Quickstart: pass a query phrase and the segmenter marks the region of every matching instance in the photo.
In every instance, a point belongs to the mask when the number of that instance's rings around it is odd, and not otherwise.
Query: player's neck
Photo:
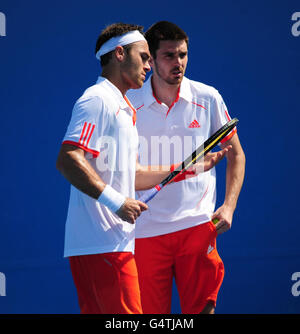
[[[117,72],[108,70],[107,69],[103,69],[101,76],[109,80],[114,86],[118,88],[123,96],[124,96],[129,88],[128,87],[123,81],[121,77]]]
[[[160,78],[160,77],[153,75],[152,78],[151,82],[152,86],[153,94],[158,101],[163,103],[167,105],[169,107],[173,104],[177,97],[180,86],[180,84],[175,84],[173,85],[169,84]]]

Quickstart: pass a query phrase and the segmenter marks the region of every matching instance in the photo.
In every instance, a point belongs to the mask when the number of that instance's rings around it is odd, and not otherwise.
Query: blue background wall
[[[298,197],[299,179],[298,131],[300,106],[299,100],[300,90],[300,38],[292,35],[292,14],[300,11],[300,1],[274,1],[264,0],[242,1],[232,0],[144,2],[133,0],[129,2],[73,1],[21,1],[1,0],[0,11],[6,15],[7,23],[6,37],[0,37],[0,85],[1,151],[0,271],[6,275],[6,296],[0,296],[0,313],[79,313],[77,298],[67,260],[63,259],[64,228],[70,186],[55,169],[56,157],[69,120],[73,104],[85,88],[94,83],[101,70],[93,54],[96,39],[104,25],[120,21],[138,23],[147,29],[154,21],[167,20],[175,22],[188,33],[191,41],[187,76],[215,87],[221,92],[232,116],[240,119],[238,130],[247,158],[246,178],[235,215],[232,230],[218,237],[219,251],[225,264],[226,275],[219,295],[217,313],[300,313],[300,298],[291,293],[293,272],[300,272],[300,262]],[[223,200],[225,161],[218,166],[218,204]],[[180,312],[178,298],[174,290],[173,313]]]

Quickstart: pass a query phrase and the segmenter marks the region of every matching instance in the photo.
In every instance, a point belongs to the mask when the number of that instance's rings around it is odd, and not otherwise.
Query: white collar
[[[112,98],[114,98],[115,95],[118,99],[118,102],[120,106],[121,110],[122,109],[130,108],[124,98],[121,92],[112,82],[105,78],[101,76],[99,76],[96,83],[97,84],[103,83],[107,88],[113,91],[114,95]]]
[[[155,97],[154,96],[151,82],[152,74],[144,84],[142,89],[143,91],[143,98],[144,104],[146,108],[157,101]],[[188,78],[184,77],[182,81],[180,86],[179,97],[184,99],[188,102],[191,102],[193,98],[192,91],[191,92],[190,82]]]

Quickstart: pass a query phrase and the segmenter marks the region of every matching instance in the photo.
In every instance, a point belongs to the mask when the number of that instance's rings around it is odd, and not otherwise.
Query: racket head
[[[213,148],[233,130],[238,122],[238,120],[237,118],[233,118],[224,125],[210,137],[206,140],[203,146],[204,146],[204,155],[210,151]]]
[[[179,173],[186,170],[191,167],[191,165],[196,163],[215,147],[219,144],[222,139],[223,139],[234,129],[238,122],[238,118],[233,118],[220,128],[201,145],[185,160],[171,173],[162,181],[162,187],[174,179]]]
[[[186,169],[197,162],[204,156],[209,152],[223,140],[235,127],[238,122],[238,118],[235,118],[229,121],[218,130],[193,152],[177,169],[181,171]]]

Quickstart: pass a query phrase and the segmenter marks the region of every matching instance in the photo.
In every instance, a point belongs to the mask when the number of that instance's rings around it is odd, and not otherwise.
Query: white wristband
[[[103,191],[99,197],[98,200],[100,203],[108,207],[111,211],[115,212],[119,210],[120,208],[124,203],[126,198],[120,193],[113,189],[110,185],[106,185]]]

